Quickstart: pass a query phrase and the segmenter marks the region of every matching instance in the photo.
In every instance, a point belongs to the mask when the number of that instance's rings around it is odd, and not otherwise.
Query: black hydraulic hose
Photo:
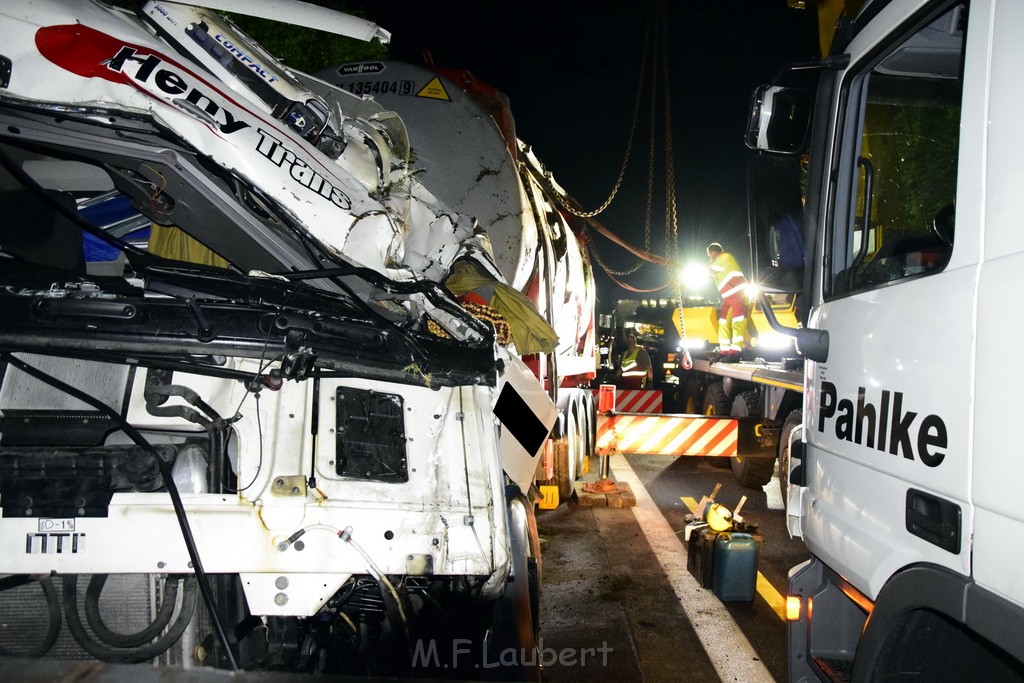
[[[216,410],[200,397],[193,389],[178,385],[158,384],[147,386],[144,392],[147,412],[154,416],[179,417],[204,427],[208,433],[209,445],[207,482],[210,492],[219,493],[223,491],[223,473],[226,468],[227,453],[226,448],[226,432],[229,422],[223,419]],[[198,410],[179,405],[165,406],[160,405],[150,397],[168,398],[172,396],[179,397]],[[200,415],[200,411],[207,416]]]
[[[173,396],[182,398],[190,405],[198,409],[207,416],[209,420],[203,418],[193,411],[187,411],[181,406],[164,407],[156,405],[150,406],[147,402],[147,411],[154,415],[164,415],[179,416],[197,424],[206,426],[210,420],[220,419],[220,415],[191,388],[179,385],[158,384],[147,386],[144,392],[148,400],[150,395],[166,398]],[[177,407],[181,412],[174,413],[170,412],[153,412],[157,411],[170,411]]]
[[[409,626],[404,617],[401,602],[401,596],[392,594],[385,581],[382,579],[377,581],[378,586],[384,606],[385,614],[390,624],[396,640],[396,648],[405,652],[411,657],[410,639]],[[408,672],[403,670],[403,674]]]
[[[112,647],[127,648],[141,647],[155,639],[169,625],[176,604],[178,583],[183,577],[168,576],[165,583],[164,595],[153,622],[138,632],[127,634],[115,632],[109,629],[103,620],[99,610],[99,599],[108,576],[107,574],[94,574],[87,587],[84,604],[86,619],[92,631],[101,642]]]
[[[220,418],[213,420],[207,429],[209,446],[208,485],[210,493],[222,493],[225,488],[224,477],[228,467],[228,458],[227,447],[228,433],[227,422]]]
[[[119,413],[104,403],[68,384],[45,373],[15,357],[8,351],[1,355],[7,363],[34,378],[86,403],[107,415],[116,423],[134,443],[147,451],[155,458],[166,486],[170,495],[172,504],[205,604],[210,616],[218,640],[224,648],[232,669],[237,671],[239,668],[216,607],[214,596],[200,558],[179,492],[174,482],[171,467],[141,433]]]
[[[16,657],[37,658],[46,655],[56,642],[60,634],[62,618],[59,597],[53,584],[49,577],[41,577],[38,581],[45,597],[48,610],[48,622],[47,631],[42,641],[31,649],[16,651],[0,646],[0,655],[7,657]]]
[[[99,642],[87,633],[81,621],[77,603],[77,574],[63,575],[63,601],[68,627],[78,644],[89,654],[98,660],[114,663],[143,663],[163,653],[180,639],[192,618],[197,602],[196,592],[197,580],[193,575],[186,579],[182,605],[177,618],[164,635],[152,642],[137,648],[115,648]]]

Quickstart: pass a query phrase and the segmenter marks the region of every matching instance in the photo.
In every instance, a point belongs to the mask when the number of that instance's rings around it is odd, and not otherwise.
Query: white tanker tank
[[[402,117],[409,134],[413,171],[423,185],[453,210],[475,218],[488,234],[494,260],[508,283],[529,297],[558,334],[556,353],[525,355],[525,360],[550,391],[563,417],[549,463],[553,471],[541,476],[558,480],[561,496],[568,495],[589,454],[593,453],[593,401],[590,389],[584,389],[594,377],[597,363],[594,318],[596,292],[589,260],[576,232],[583,223],[560,207],[565,194],[529,146],[517,138],[507,96],[462,70],[439,70],[395,61],[369,61],[346,64],[319,72],[317,77],[354,95],[369,99]]]

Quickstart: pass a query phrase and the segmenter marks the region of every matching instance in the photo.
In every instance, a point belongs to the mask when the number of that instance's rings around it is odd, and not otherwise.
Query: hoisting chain
[[[572,205],[568,197],[556,192],[560,204],[570,213],[581,218],[592,218],[606,209],[619,191],[634,144],[647,69],[650,69],[649,119],[648,164],[644,230],[644,252],[651,255],[651,232],[653,208],[658,89],[660,69],[662,96],[665,101],[663,130],[665,162],[665,261],[676,264],[678,256],[678,216],[674,166],[673,135],[671,117],[667,6],[666,0],[658,0],[649,14],[637,90],[626,151],[617,181],[608,199],[595,211],[585,212]],[[671,286],[678,278],[669,278],[665,284],[654,288],[638,288],[622,282],[616,276],[629,275],[639,270],[649,258],[642,257],[634,266],[624,270],[614,270],[602,260],[596,247],[591,244],[589,250],[596,261],[614,283],[625,289],[641,293],[658,292]],[[682,319],[681,289],[679,293],[680,319]]]
[[[663,0],[658,5],[662,29],[665,33],[662,39],[662,44],[665,51],[662,62],[663,85],[665,101],[664,110],[665,114],[664,129],[666,180],[666,256],[670,263],[678,263],[678,214],[675,179],[673,133],[672,127],[669,62],[667,48],[667,8]],[[675,291],[678,308],[679,325],[681,337],[681,349],[683,356],[681,366],[684,370],[692,370],[693,364],[687,344],[683,294],[683,287],[680,276],[677,272],[669,279],[676,284]]]
[[[562,206],[570,213],[578,217],[585,218],[595,217],[607,209],[620,190],[627,168],[634,142],[643,90],[649,54],[650,37],[652,33],[651,22],[649,18],[644,40],[636,93],[631,120],[631,124],[624,156],[617,179],[607,199],[596,209],[592,211],[583,211],[563,201]],[[632,273],[641,266],[642,262],[635,267]]]
[[[646,196],[644,232],[644,251],[650,254],[654,174],[656,94],[657,90],[657,60],[650,63],[652,87],[650,91],[649,114],[648,165],[648,178]],[[644,41],[643,57],[641,61],[641,70],[638,80],[638,90],[634,108],[633,125],[630,135],[631,144],[634,137],[638,118],[638,110],[647,68],[649,54],[658,54],[660,33],[654,23],[655,16],[652,12],[648,17],[648,23]],[[639,258],[634,266],[624,270],[614,270],[601,260],[596,248],[593,248],[596,261],[615,283],[629,290],[647,292],[660,291],[663,287],[650,290],[640,290],[634,287],[625,285],[614,277],[634,274],[647,262]]]
[[[615,277],[616,273],[605,264],[600,257],[599,251],[590,243],[589,252],[608,275],[611,280],[624,289],[639,293],[646,293],[657,292],[662,290],[669,286],[669,283],[653,288],[648,289],[635,287],[627,284],[619,280]]]

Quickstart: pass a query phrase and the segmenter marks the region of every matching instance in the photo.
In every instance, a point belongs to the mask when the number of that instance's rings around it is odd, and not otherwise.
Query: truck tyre
[[[784,507],[788,505],[788,490],[789,446],[790,434],[802,423],[802,412],[799,410],[794,410],[788,414],[783,424],[780,435],[779,452],[779,480],[780,490]]]
[[[704,398],[702,413],[707,416],[727,416],[730,414],[731,402],[725,392],[722,382],[716,382],[708,385]]]
[[[490,679],[497,680],[540,681],[540,671],[536,649],[538,645],[539,626],[540,574],[539,557],[533,556],[540,540],[534,538],[536,527],[531,521],[531,508],[520,496],[509,501],[508,518],[509,548],[512,565],[512,574],[495,606],[493,622],[486,636],[486,655],[489,662],[500,662],[502,653],[512,651],[517,655],[515,665],[490,668]]]
[[[722,382],[716,382],[709,385],[704,396],[702,412],[705,416],[727,416],[730,414],[731,402],[725,391]],[[729,460],[723,457],[710,457],[706,459],[712,466],[724,468],[729,466]]]
[[[738,483],[747,488],[760,489],[771,480],[775,466],[775,458],[770,456],[758,457],[735,456],[730,459],[731,468],[735,479]],[[758,395],[755,390],[738,394],[732,404],[731,415],[734,417],[752,417],[758,415]]]
[[[700,382],[697,378],[690,378],[684,385],[682,393],[682,412],[685,414],[701,414],[703,405],[703,397]]]
[[[576,442],[573,472],[574,476],[573,483],[581,477],[585,468],[585,462],[588,455],[588,443],[589,427],[586,423],[586,415],[585,404],[582,400],[574,410],[574,415],[572,423],[574,430],[572,437]]]
[[[592,394],[588,398],[586,404],[587,430],[588,440],[587,453],[587,457],[591,459],[591,465],[593,465],[593,460],[596,456],[597,428],[597,418],[595,401]]]

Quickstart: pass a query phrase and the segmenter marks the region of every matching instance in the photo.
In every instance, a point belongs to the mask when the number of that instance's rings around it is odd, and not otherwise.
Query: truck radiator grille
[[[12,656],[28,654],[44,640],[49,623],[49,612],[46,599],[38,581],[0,592],[0,652]],[[99,609],[105,623],[119,632],[131,633],[141,630],[152,621],[151,601],[153,593],[149,575],[120,574],[110,575],[99,599]],[[59,659],[82,660],[93,659],[75,641],[66,624],[62,623],[59,636],[46,656]],[[85,588],[92,575],[79,575],[79,613],[84,615]],[[56,590],[57,600],[61,599],[61,578],[56,576],[51,579]]]

